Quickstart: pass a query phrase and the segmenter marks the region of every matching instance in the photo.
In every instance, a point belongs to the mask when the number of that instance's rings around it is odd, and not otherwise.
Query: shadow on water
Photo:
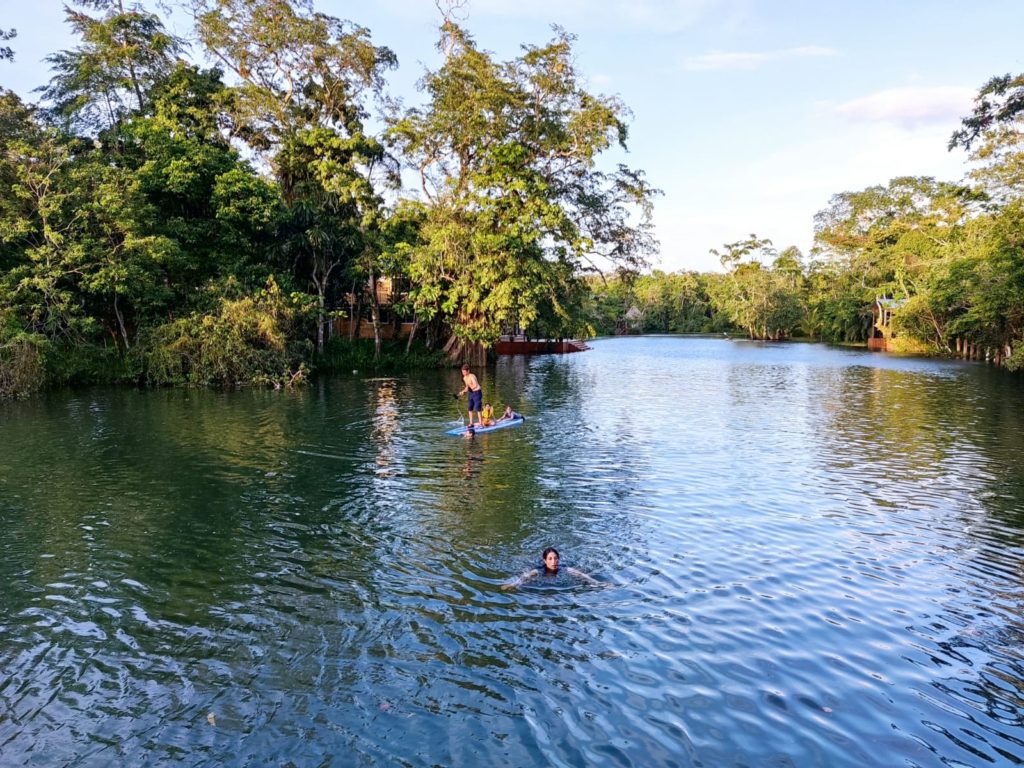
[[[1024,538],[1024,396],[1017,378],[979,366],[895,358],[821,347],[668,337],[600,340],[582,355],[505,358],[480,374],[486,400],[526,413],[524,426],[463,440],[442,434],[465,408],[457,371],[323,380],[299,393],[94,390],[54,394],[0,409],[5,445],[0,461],[0,763],[5,765],[254,764],[769,765],[905,765],[1013,764],[1024,749],[1023,571]],[[604,587],[560,579],[505,592],[500,585],[535,564],[549,544]]]

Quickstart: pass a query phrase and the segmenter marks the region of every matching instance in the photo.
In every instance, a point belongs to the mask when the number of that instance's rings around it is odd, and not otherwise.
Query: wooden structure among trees
[[[353,290],[344,294],[343,301],[348,307],[347,316],[335,317],[333,325],[334,335],[352,338],[370,339],[375,338],[373,315],[376,310],[379,334],[381,339],[408,339],[415,325],[412,315],[407,306],[408,288],[405,282],[386,276],[375,278],[373,286],[368,283],[362,287],[353,284]]]
[[[905,299],[898,300],[885,297],[876,299],[872,307],[873,320],[871,334],[867,340],[867,348],[872,351],[888,351],[888,341],[894,337],[891,325],[893,313],[906,303]]]
[[[535,339],[531,340],[525,336],[503,336],[495,343],[494,350],[497,355],[540,354],[560,354],[584,351],[590,348],[583,341],[559,339],[554,340],[548,339]]]

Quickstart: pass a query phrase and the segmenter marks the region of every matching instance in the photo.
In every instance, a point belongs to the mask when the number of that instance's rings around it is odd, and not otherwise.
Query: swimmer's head
[[[554,573],[559,569],[560,556],[557,550],[552,547],[547,547],[542,554],[542,558],[544,565],[546,571]]]

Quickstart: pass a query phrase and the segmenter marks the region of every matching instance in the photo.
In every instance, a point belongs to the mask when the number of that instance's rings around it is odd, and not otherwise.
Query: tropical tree
[[[66,19],[82,43],[76,48],[59,52],[47,58],[55,73],[49,85],[42,90],[44,98],[52,102],[54,112],[80,131],[91,134],[117,124],[132,112],[144,112],[149,104],[149,95],[154,86],[166,77],[174,67],[181,46],[179,41],[166,32],[160,19],[137,3],[126,6],[123,0],[80,0],[77,4],[106,11],[98,18],[66,6]]]
[[[811,336],[834,342],[863,342],[870,334],[872,319],[871,305],[864,302],[865,288],[860,277],[854,272],[835,260],[813,258],[807,269],[805,298],[806,304],[805,328]]]
[[[43,142],[43,133],[35,120],[34,110],[26,106],[14,92],[0,89],[0,217],[0,398],[22,397],[30,393],[42,385],[44,378],[42,362],[47,338],[26,328],[26,307],[14,299],[13,293],[20,282],[12,277],[12,271],[23,267],[28,260],[27,249],[37,242],[38,230],[30,216],[31,207],[24,195],[15,194],[25,172],[21,161],[27,148],[32,148]]]
[[[341,294],[341,276],[357,259],[370,277],[378,273],[373,267],[375,230],[379,225],[382,201],[374,181],[379,170],[383,183],[397,184],[397,167],[389,161],[381,143],[364,131],[367,96],[382,93],[385,71],[398,63],[390,49],[374,46],[367,29],[312,10],[312,4],[303,0],[196,0],[199,37],[209,52],[238,79],[230,104],[232,135],[247,142],[273,168],[288,215],[283,231],[282,254],[290,260],[297,276],[308,283],[317,295],[317,350],[323,352],[330,313],[329,302]]]
[[[933,263],[942,258],[978,204],[979,196],[963,186],[938,181],[929,177],[903,177],[894,179],[886,186],[877,185],[858,192],[846,192],[833,196],[830,206],[815,216],[816,264],[811,272],[826,279],[812,279],[812,291],[809,298],[813,330],[835,340],[862,340],[869,332],[870,324],[864,322],[875,299],[884,296],[914,301],[920,309],[931,304],[914,299],[927,291]],[[928,321],[936,338],[943,336],[937,318],[933,317]]]
[[[71,148],[54,132],[30,124],[23,127],[24,135],[7,137],[4,143],[5,154],[2,173],[6,189],[0,209],[0,234],[4,255],[4,297],[9,306],[15,307],[26,331],[49,337],[74,335],[83,321],[80,304],[72,288],[78,269],[77,256],[66,248],[69,224],[75,221],[79,202],[69,178],[72,155]]]
[[[724,251],[710,250],[729,271],[724,278],[709,285],[709,293],[716,310],[724,314],[737,326],[746,330],[751,339],[778,340],[790,336],[801,326],[803,318],[802,289],[802,270],[799,251],[792,247],[779,255],[770,241],[751,234],[747,239],[724,245]]]
[[[624,329],[626,312],[630,309],[632,280],[620,273],[612,275],[596,273],[585,275],[584,280],[588,293],[583,306],[584,317],[594,330],[595,335],[611,335]]]
[[[710,316],[710,306],[704,283],[696,272],[665,273],[659,269],[639,277],[634,282],[632,294],[634,305],[642,314],[642,330],[646,332],[669,333],[694,333],[705,330]]]
[[[975,106],[971,115],[963,119],[961,127],[952,134],[947,148],[951,150],[958,146],[969,150],[977,139],[998,125],[1016,121],[1024,114],[1024,73],[1013,76],[1009,74],[993,77],[983,85],[975,99]]]
[[[640,266],[651,249],[650,222],[652,191],[641,173],[622,166],[610,173],[597,169],[597,157],[616,143],[626,146],[625,107],[615,99],[594,96],[582,88],[572,62],[572,37],[558,28],[554,40],[543,46],[526,46],[521,57],[502,63],[478,48],[467,32],[449,19],[441,26],[442,67],[426,75],[421,84],[429,99],[425,107],[411,110],[393,123],[390,135],[419,179],[427,213],[423,228],[424,246],[418,249],[409,266],[416,312],[426,320],[441,315],[453,331],[447,345],[450,358],[479,359],[504,328],[530,326],[546,306],[546,327],[571,327],[575,321],[568,308],[577,294],[580,271],[608,265]]]
[[[125,175],[137,181],[148,205],[144,222],[148,231],[165,237],[175,245],[160,266],[159,279],[177,305],[188,303],[193,287],[231,275],[258,289],[276,265],[271,262],[269,244],[273,242],[281,217],[280,197],[272,184],[257,175],[223,136],[221,107],[228,94],[218,70],[202,70],[182,63],[152,92],[152,114],[134,116],[123,124],[115,139],[120,148],[109,160],[118,164]]]

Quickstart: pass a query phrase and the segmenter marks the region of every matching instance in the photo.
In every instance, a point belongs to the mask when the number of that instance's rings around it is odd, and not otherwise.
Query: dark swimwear
[[[482,388],[474,391],[469,391],[468,406],[468,411],[480,411],[482,408]]]

